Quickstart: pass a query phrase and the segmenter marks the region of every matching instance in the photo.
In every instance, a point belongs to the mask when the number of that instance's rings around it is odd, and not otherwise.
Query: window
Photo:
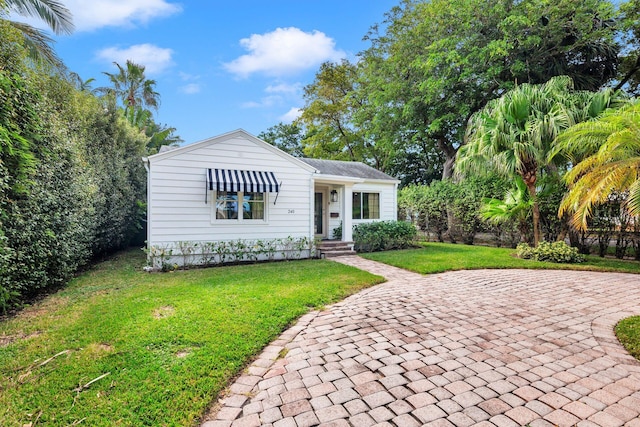
[[[257,193],[254,192],[250,193],[244,193],[243,200],[243,219],[256,219],[265,220],[265,200],[264,193]]]
[[[215,211],[216,209],[215,218],[218,220],[265,220],[265,194],[253,192],[248,193],[236,192],[219,191],[216,195]],[[242,214],[239,216],[239,209],[242,209]]]
[[[368,193],[354,192],[352,198],[353,204],[352,219],[380,219],[379,193]]]

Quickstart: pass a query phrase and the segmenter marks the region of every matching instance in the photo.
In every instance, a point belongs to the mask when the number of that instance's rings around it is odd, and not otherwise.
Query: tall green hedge
[[[91,258],[105,254],[128,245],[141,219],[139,206],[144,200],[146,192],[145,172],[141,160],[145,150],[146,136],[128,124],[119,114],[90,93],[78,91],[62,77],[26,66],[23,53],[15,43],[7,43],[14,35],[11,29],[0,22],[0,312],[46,289],[64,284],[78,268]]]

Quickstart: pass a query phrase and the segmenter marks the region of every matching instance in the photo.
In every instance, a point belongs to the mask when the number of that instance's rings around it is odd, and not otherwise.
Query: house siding
[[[353,220],[353,225],[369,222],[380,221],[393,221],[397,220],[397,184],[393,183],[379,182],[366,182],[353,184],[352,192],[361,192],[376,193],[380,194],[380,218],[373,220]],[[333,238],[333,229],[340,226],[342,222],[342,217],[328,219],[328,237]],[[344,200],[344,193],[341,193],[338,203],[334,203],[329,206],[329,212],[342,212]]]
[[[194,242],[267,239],[312,237],[310,223],[312,204],[310,189],[312,172],[264,145],[239,134],[208,143],[198,143],[192,148],[186,147],[175,153],[170,152],[149,157],[149,179],[150,185],[148,197],[148,245],[173,245],[181,240]],[[215,221],[215,191],[206,190],[206,172],[208,168],[272,171],[281,184],[280,193],[268,193],[266,200],[267,221]],[[207,201],[205,205],[205,190]]]

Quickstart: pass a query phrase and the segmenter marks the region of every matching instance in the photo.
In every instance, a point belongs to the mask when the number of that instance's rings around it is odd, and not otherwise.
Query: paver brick
[[[501,414],[511,409],[511,406],[499,399],[493,398],[494,399],[487,400],[480,403],[476,405],[487,413],[492,416],[496,415]]]
[[[557,409],[552,412],[543,418],[547,420],[558,426],[574,426],[580,419],[572,414],[568,412],[561,409]]]
[[[456,413],[452,414],[446,419],[457,427],[467,427],[472,426],[476,424],[474,420],[461,412]]]
[[[391,419],[396,416],[394,413],[385,407],[384,406],[380,406],[368,412],[369,415],[378,423],[390,420]]]
[[[527,424],[539,417],[535,412],[525,407],[520,406],[509,410],[503,414],[510,418],[522,426]]]
[[[446,412],[445,412],[436,405],[430,405],[414,410],[412,413],[415,417],[423,423],[427,423],[435,420],[439,418],[446,418],[447,416]]]
[[[231,426],[234,427],[260,427],[261,425],[260,419],[258,415],[259,414],[253,414],[237,419],[233,422]]]
[[[319,421],[316,415],[313,411],[309,411],[300,414],[294,417],[297,427],[309,427],[318,425]]]
[[[322,424],[323,423],[339,419],[345,419],[349,417],[349,415],[345,408],[341,405],[335,405],[327,407],[315,411],[316,415]]]
[[[327,395],[331,401],[335,404],[341,404],[349,401],[355,399],[357,399],[361,396],[357,392],[350,388],[341,389]]]
[[[339,426],[356,425],[401,426],[426,425],[459,427],[469,425],[484,427],[526,425],[531,427],[570,426],[586,427],[624,425],[640,427],[640,385],[638,379],[621,366],[625,354],[613,335],[612,326],[627,313],[634,313],[640,301],[637,277],[620,274],[578,272],[505,270],[465,271],[423,276],[356,257],[344,257],[336,260],[385,276],[388,281],[303,318],[269,346],[228,390],[230,397],[218,403],[219,411],[208,415],[204,427],[222,427],[262,424],[266,427]],[[278,358],[287,349],[286,357]]]
[[[360,413],[360,414],[353,416],[349,418],[349,422],[354,426],[358,426],[367,427],[375,425],[377,423],[369,414],[365,413]]]
[[[392,395],[385,391],[379,391],[381,392],[374,393],[363,397],[363,399],[367,404],[367,405],[373,409],[379,406],[385,405],[390,403],[395,400]]]

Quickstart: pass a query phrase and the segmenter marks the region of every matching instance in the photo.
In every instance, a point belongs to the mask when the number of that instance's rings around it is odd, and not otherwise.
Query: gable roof
[[[318,170],[320,174],[337,176],[352,177],[366,179],[397,181],[397,179],[377,170],[372,167],[360,162],[343,161],[319,159],[301,158],[302,161]]]
[[[312,166],[268,143],[256,137],[242,129],[237,130],[213,137],[197,142],[163,151],[143,158],[145,164],[158,160],[171,157],[197,149],[203,146],[225,142],[231,139],[239,137],[252,142],[259,146],[284,158],[311,172],[316,172]]]

